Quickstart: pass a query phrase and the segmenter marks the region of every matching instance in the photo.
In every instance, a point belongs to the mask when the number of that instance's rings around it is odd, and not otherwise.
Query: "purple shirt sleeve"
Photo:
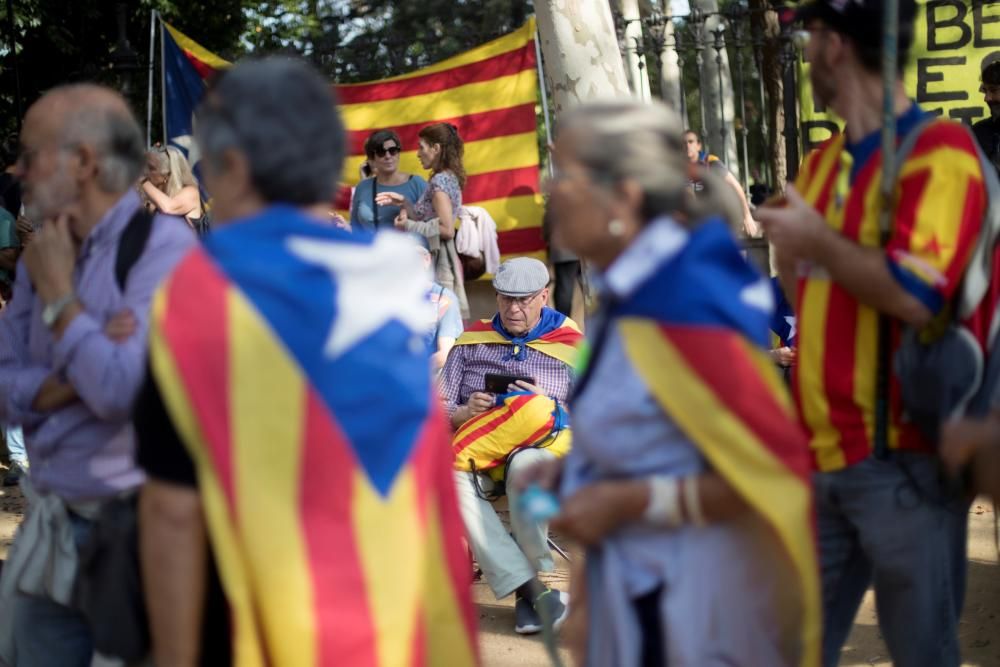
[[[459,398],[464,371],[466,346],[454,346],[448,356],[442,371],[441,392],[446,414],[450,422],[455,411],[459,406]]]
[[[152,297],[160,282],[195,243],[194,237],[185,228],[173,227],[173,220],[164,224],[158,219],[144,252],[129,273],[123,298],[124,307],[131,310],[137,322],[137,331],[123,343],[112,342],[103,332],[104,324],[86,311],[76,316],[53,347],[54,368],[63,373],[87,407],[101,419],[112,421],[127,418],[144,377],[147,335]]]
[[[18,264],[12,300],[0,311],[0,420],[9,425],[36,426],[45,416],[31,410],[31,405],[45,379],[53,372],[44,366],[31,364],[28,349],[29,322],[32,314],[33,292],[23,264]]]

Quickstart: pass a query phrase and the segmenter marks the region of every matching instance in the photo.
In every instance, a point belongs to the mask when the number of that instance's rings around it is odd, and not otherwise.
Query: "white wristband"
[[[649,501],[642,517],[646,522],[671,528],[676,528],[683,524],[683,518],[681,513],[680,498],[678,483],[676,478],[665,476],[654,476],[647,479],[650,494]]]
[[[706,524],[705,517],[701,505],[699,489],[699,482],[697,476],[691,476],[684,479],[684,504],[689,523],[696,526],[702,526]]]

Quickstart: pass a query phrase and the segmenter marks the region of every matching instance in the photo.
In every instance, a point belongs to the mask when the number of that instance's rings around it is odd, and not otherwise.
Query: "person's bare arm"
[[[468,420],[494,407],[494,397],[490,394],[482,392],[473,392],[470,396],[466,404],[456,408],[452,415],[451,420],[453,428],[458,429]]]
[[[651,499],[650,484],[645,478],[628,480],[604,481],[585,486],[564,502],[558,515],[551,523],[552,529],[588,545],[596,544],[620,525],[642,519]],[[724,479],[715,472],[709,472],[698,476],[698,494],[702,514],[707,522],[719,522],[737,517],[748,511],[748,505]]]
[[[435,191],[432,197],[432,205],[439,222],[440,237],[443,242],[452,239],[455,235],[455,220],[451,200],[445,192],[441,191]]]
[[[744,218],[743,220],[745,233],[750,237],[755,237],[759,235],[760,230],[757,221],[753,218],[746,195],[741,185],[732,173],[727,170],[725,178],[727,184],[736,192],[742,208]]]
[[[200,204],[198,189],[193,186],[186,186],[172,198],[154,186],[148,181],[143,181],[142,190],[161,212],[172,215],[186,215],[199,208]]]
[[[140,555],[147,610],[150,622],[153,657],[156,667],[194,667],[199,663],[207,574],[207,551],[206,532],[200,499],[195,489],[151,479],[142,489],[139,507]]]

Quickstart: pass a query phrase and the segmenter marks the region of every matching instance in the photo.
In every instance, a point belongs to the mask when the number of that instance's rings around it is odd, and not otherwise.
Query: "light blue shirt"
[[[378,206],[377,217],[373,209],[373,187],[377,187],[375,194],[386,192],[392,192],[401,194],[412,203],[416,202],[427,188],[427,183],[420,175],[413,175],[403,184],[393,186],[377,184],[375,178],[365,179],[356,186],[352,201],[350,221],[353,229],[363,229],[369,231],[386,228],[393,228],[395,218],[399,215],[400,207],[396,206]]]

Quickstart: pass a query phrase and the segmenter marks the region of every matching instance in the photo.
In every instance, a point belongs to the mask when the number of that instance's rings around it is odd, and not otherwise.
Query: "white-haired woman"
[[[573,397],[573,451],[564,459],[533,471],[528,478],[559,493],[561,508],[551,525],[555,532],[586,545],[585,577],[575,577],[573,599],[587,616],[585,665],[629,667],[670,665],[817,665],[819,657],[819,584],[812,526],[808,448],[766,353],[769,289],[766,281],[745,263],[724,219],[723,182],[707,174],[707,195],[697,200],[686,195],[688,172],[679,117],[664,106],[622,101],[579,107],[563,115],[554,151],[555,175],[548,188],[554,240],[601,272],[601,310],[587,323],[591,353]]]
[[[147,153],[146,172],[139,189],[150,207],[164,213],[183,217],[192,228],[203,216],[203,212],[198,185],[188,161],[178,148],[170,147],[155,147]]]

